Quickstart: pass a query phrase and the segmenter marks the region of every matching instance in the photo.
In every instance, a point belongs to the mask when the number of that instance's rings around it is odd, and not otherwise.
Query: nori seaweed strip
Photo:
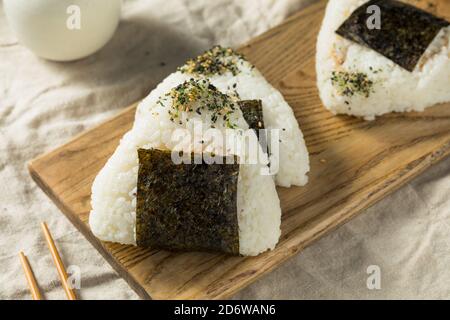
[[[251,129],[255,130],[257,137],[259,133],[259,129],[264,129],[264,125],[263,114],[262,104],[261,100],[245,100],[237,102],[243,114],[243,116],[246,121]]]
[[[449,22],[413,6],[394,0],[371,0],[354,11],[351,15],[335,32],[345,38],[366,46],[372,49],[386,57],[405,69],[412,72],[424,53],[441,29],[448,26]],[[381,29],[370,29],[367,25],[367,19],[371,16],[367,12],[367,8],[372,5],[377,5],[381,11]]]
[[[217,251],[239,255],[239,232],[237,214],[237,185],[239,170],[239,165],[235,156],[233,164],[183,164],[175,165],[171,158],[171,152],[154,149],[138,149],[139,164],[137,188],[136,223],[136,241],[138,246],[162,249],[198,251]],[[194,159],[193,153],[190,159]]]
[[[244,118],[248,124],[250,129],[254,130],[262,148],[264,152],[266,152],[267,144],[267,134],[265,130],[260,132],[260,129],[265,129],[264,121],[263,117],[262,100],[243,100],[237,102],[242,112]]]

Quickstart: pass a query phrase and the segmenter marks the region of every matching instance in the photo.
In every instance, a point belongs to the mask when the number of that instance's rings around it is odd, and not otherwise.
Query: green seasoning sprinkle
[[[376,74],[381,72],[384,70],[381,68],[375,69],[371,66],[370,65],[369,69],[372,73]]]
[[[368,98],[372,91],[373,85],[373,81],[368,78],[367,74],[360,72],[354,72],[332,71],[331,81],[333,86],[336,87],[339,93],[344,96],[350,97],[356,94],[362,95]]]
[[[174,122],[176,118],[181,123],[180,112],[194,112],[201,115],[203,110],[207,110],[211,112],[211,121],[215,124],[220,117],[225,123],[226,127],[231,128],[236,128],[236,125],[231,122],[230,116],[237,108],[237,106],[233,99],[227,95],[222,93],[214,86],[204,79],[201,80],[191,79],[174,88],[157,102],[159,104],[165,106],[164,102],[171,100],[171,106],[168,111],[170,116],[170,120]]]
[[[218,45],[217,45],[195,58],[188,60],[184,66],[178,68],[178,71],[189,74],[209,76],[214,75],[221,75],[227,72],[231,72],[234,76],[239,73],[239,64],[242,64],[246,60],[244,56],[236,52],[230,48],[224,48]]]

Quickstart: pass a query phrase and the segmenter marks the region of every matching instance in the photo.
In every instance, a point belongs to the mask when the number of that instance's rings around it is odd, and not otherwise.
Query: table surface
[[[65,142],[71,137],[99,123],[116,113],[123,107],[142,97],[187,57],[194,55],[213,44],[237,45],[279,23],[287,16],[305,5],[305,1],[277,0],[276,5],[225,0],[190,3],[186,0],[167,5],[166,1],[139,1],[125,1],[122,21],[113,39],[103,50],[91,57],[74,63],[53,63],[39,59],[19,44],[6,24],[2,6],[0,9],[0,137],[0,268],[0,298],[28,299],[29,295],[17,254],[22,248],[29,258],[43,292],[48,299],[65,298],[57,280],[57,275],[39,228],[39,221],[47,221],[66,264],[78,266],[82,274],[81,295],[82,299],[119,298],[136,298],[135,294],[61,214],[31,180],[25,168],[28,160]],[[445,160],[360,216],[314,244],[279,268],[239,293],[236,298],[450,298],[450,269],[450,200],[448,196],[450,181],[450,160]],[[381,290],[369,290],[367,286],[368,268],[374,265],[380,267],[382,277]]]

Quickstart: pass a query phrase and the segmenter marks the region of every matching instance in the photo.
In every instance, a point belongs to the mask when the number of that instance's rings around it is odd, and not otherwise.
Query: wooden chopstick
[[[42,222],[41,225],[45,238],[53,259],[53,261],[57,269],[62,285],[69,300],[76,300],[77,298],[73,289],[69,287],[67,279],[69,279],[63,263],[61,259],[49,230],[45,222]]]
[[[42,300],[42,296],[39,289],[31,267],[27,258],[22,251],[20,251],[19,256],[28,284],[33,300]]]

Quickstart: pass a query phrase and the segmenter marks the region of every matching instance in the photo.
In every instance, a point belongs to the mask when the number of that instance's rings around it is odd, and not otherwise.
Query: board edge
[[[125,280],[135,293],[143,299],[148,300],[153,300],[151,296],[128,271],[119,263],[103,245],[101,241],[95,237],[95,235],[88,229],[86,224],[77,217],[72,214],[71,212],[59,198],[49,187],[45,181],[35,169],[32,161],[26,165],[30,175],[37,185],[51,200],[56,206],[66,217],[83,235],[86,238],[111,266],[118,274],[121,278]],[[56,151],[60,148],[53,150]]]

